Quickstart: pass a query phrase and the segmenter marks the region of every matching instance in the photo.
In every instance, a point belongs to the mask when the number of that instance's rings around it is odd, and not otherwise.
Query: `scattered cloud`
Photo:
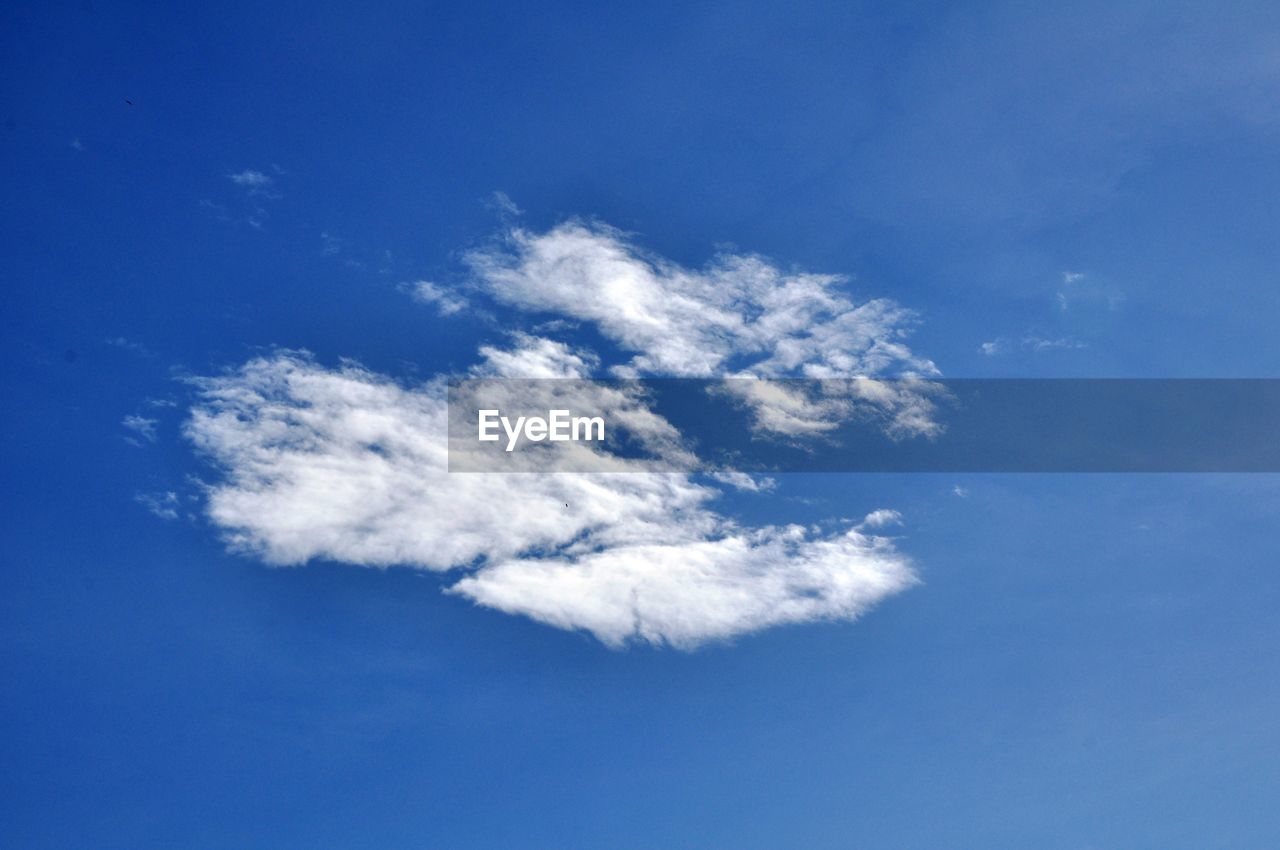
[[[580,326],[577,322],[564,319],[553,319],[535,324],[532,328],[533,332],[541,334],[552,333],[558,333],[576,329]]]
[[[134,414],[125,417],[120,424],[134,435],[125,439],[135,445],[141,446],[143,440],[147,443],[154,443],[157,438],[157,430],[158,420]]]
[[[228,177],[233,183],[253,190],[258,189],[265,189],[273,184],[273,178],[259,171],[250,169],[247,169],[240,172],[229,174]]]
[[[833,432],[843,423],[857,418],[869,423],[878,422],[883,431],[894,440],[912,437],[937,437],[945,428],[935,418],[936,400],[949,394],[944,386],[934,382],[910,379],[887,381],[866,377],[799,382],[761,378],[745,373],[739,373],[712,390],[733,398],[749,412],[753,430],[772,436],[812,439]]]
[[[505,192],[499,191],[495,191],[490,197],[488,201],[488,206],[496,211],[502,216],[507,218],[516,217],[523,215],[523,210],[519,208],[516,204]]]
[[[322,255],[327,256],[333,256],[339,254],[342,250],[344,246],[344,240],[324,230],[320,235],[322,245],[321,250]]]
[[[421,303],[434,305],[439,315],[444,316],[449,316],[460,312],[467,308],[468,302],[466,298],[452,291],[426,280],[419,280],[412,282],[407,282],[401,285],[402,290],[409,292],[413,298]]]
[[[1061,274],[1061,283],[1053,294],[1054,316],[1045,323],[1057,329],[1045,332],[1030,329],[1020,337],[1000,337],[980,344],[979,351],[986,356],[991,357],[1020,351],[1034,353],[1057,350],[1075,350],[1089,348],[1089,343],[1076,335],[1082,333],[1087,337],[1097,337],[1100,329],[1109,324],[1124,302],[1124,294],[1115,288],[1099,282],[1085,272],[1065,271]]]
[[[151,514],[166,520],[176,520],[179,516],[179,500],[177,494],[173,492],[151,493],[140,493],[135,494],[134,500],[145,507]]]
[[[78,137],[71,141],[69,146],[74,150],[78,152],[84,152],[86,148]]]
[[[145,357],[149,357],[153,356],[151,351],[142,343],[122,336],[108,337],[104,341],[107,345]]]
[[[254,169],[246,169],[239,172],[227,173],[227,178],[236,185],[246,190],[246,195],[228,204],[208,199],[202,199],[199,204],[211,213],[217,221],[229,223],[244,224],[256,230],[263,230],[270,216],[265,206],[267,202],[279,200],[282,196],[275,188],[275,178],[261,171]],[[279,167],[273,165],[272,170],[279,175],[284,173]],[[236,211],[232,212],[232,205]]]
[[[898,511],[887,509],[879,509],[868,514],[859,526],[861,528],[881,528],[890,525],[900,525],[902,522],[902,516]]]
[[[1089,348],[1088,343],[1071,336],[1049,338],[1032,334],[1028,334],[1017,340],[1002,338],[982,343],[979,348],[980,352],[989,357],[999,356],[1017,350],[1034,353],[1056,350],[1072,350]]]
[[[768,492],[777,488],[777,480],[770,477],[752,475],[737,471],[723,471],[710,474],[713,479],[741,491],[752,492]]]
[[[900,388],[896,397],[885,384],[820,385],[803,392],[768,381],[785,376],[832,380],[938,375],[935,364],[914,354],[905,343],[916,321],[915,313],[886,298],[856,303],[843,293],[844,277],[783,270],[759,255],[723,253],[702,269],[691,269],[639,249],[624,233],[601,224],[570,221],[541,234],[513,227],[501,242],[465,255],[477,288],[497,301],[521,310],[589,323],[604,336],[634,357],[609,369],[614,376],[740,377],[725,388],[754,410],[753,427],[788,438],[829,432],[855,410],[886,405],[899,435],[937,433],[925,387]]]
[[[598,358],[590,352],[574,349],[562,342],[517,332],[513,336],[514,345],[509,348],[488,345],[478,348],[482,361],[471,370],[472,376],[544,379],[588,378],[599,364]]]
[[[1028,334],[1022,341],[1023,348],[1035,352],[1051,350],[1080,349],[1088,348],[1088,344],[1073,337],[1046,338]]]
[[[952,493],[958,497],[964,499],[968,498],[970,494],[968,489],[959,485],[953,486]]]
[[[887,298],[856,304],[841,292],[842,276],[783,271],[760,256],[724,254],[699,271],[641,251],[621,232],[604,225],[570,221],[540,235],[515,227],[501,244],[469,253],[466,258],[479,286],[498,301],[525,310],[591,322],[610,340],[636,355],[627,363],[614,367],[614,373],[708,377],[745,370],[763,377],[788,375],[812,378],[845,377],[883,373],[936,374],[934,364],[913,354],[904,343],[916,316]]]
[[[1116,288],[1081,272],[1062,272],[1062,287],[1056,292],[1055,297],[1058,308],[1063,313],[1080,310],[1101,314],[1116,311],[1123,305],[1125,298],[1123,292]]]
[[[209,211],[215,219],[221,222],[231,222],[232,220],[227,206],[213,201],[209,199],[201,199],[199,202],[200,207]]]

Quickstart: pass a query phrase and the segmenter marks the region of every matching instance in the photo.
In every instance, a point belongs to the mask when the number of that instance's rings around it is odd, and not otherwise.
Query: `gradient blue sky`
[[[347,356],[404,381],[467,366],[496,330],[472,312],[444,317],[406,297],[401,281],[462,279],[459,257],[508,221],[493,193],[505,192],[534,230],[582,215],[628,230],[644,248],[696,268],[727,244],[793,267],[849,275],[851,297],[890,296],[921,314],[911,345],[952,377],[1276,377],[1279,357],[1280,7],[1262,3],[873,4],[403,5],[359,10],[331,4],[131,5],[9,3],[1,13],[0,135],[6,170],[0,254],[4,291],[3,577],[0,605],[0,845],[19,847],[707,847],[1258,848],[1280,835],[1279,485],[1273,476],[792,476],[766,497],[728,496],[729,512],[752,524],[817,521],[891,506],[905,517],[898,542],[924,581],[856,622],[779,627],[689,652],[640,646],[622,650],[442,594],[436,574],[325,563],[279,570],[228,552],[189,494],[212,473],[179,435],[191,389],[174,377],[234,367],[270,345],[309,349],[325,365]],[[175,521],[148,511],[146,494],[183,493]],[[272,178],[258,194],[228,178],[251,169]],[[156,419],[153,437],[121,425],[131,415]]]

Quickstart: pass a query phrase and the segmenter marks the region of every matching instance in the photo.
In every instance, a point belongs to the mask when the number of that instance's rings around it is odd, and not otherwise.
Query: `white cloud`
[[[887,509],[879,509],[867,515],[859,527],[862,528],[879,528],[891,525],[898,525],[902,523],[902,516],[898,511]]]
[[[1089,347],[1087,343],[1072,336],[1050,337],[1044,337],[1032,333],[1028,333],[1018,340],[1012,342],[1006,338],[1002,338],[982,343],[979,350],[986,356],[999,356],[1018,349],[1026,352],[1037,353],[1056,350],[1069,350],[1084,349]]]
[[[479,283],[493,298],[519,308],[593,322],[605,336],[636,355],[614,371],[622,373],[708,377],[746,370],[761,377],[798,376],[813,378],[846,377],[885,373],[936,374],[933,363],[913,355],[904,342],[915,314],[884,298],[856,304],[839,291],[844,279],[837,276],[783,271],[756,255],[722,255],[702,270],[693,270],[642,252],[614,228],[571,221],[540,235],[514,228],[501,246],[469,253],[466,258]]]
[[[152,356],[148,348],[140,342],[126,338],[121,336],[106,338],[104,341],[107,345],[134,353],[143,356]]]
[[[779,623],[851,617],[915,581],[908,562],[889,541],[854,531],[817,539],[797,527],[742,528],[707,507],[716,492],[681,474],[450,474],[446,472],[445,410],[442,381],[407,388],[351,364],[329,371],[300,354],[284,352],[250,362],[237,372],[196,382],[201,396],[186,427],[187,436],[226,474],[208,493],[208,513],[234,548],[281,566],[321,558],[369,566],[403,565],[438,571],[464,570],[450,590],[486,605],[566,628],[583,629],[614,646],[632,639],[688,647]]]
[[[513,336],[514,346],[507,349],[485,345],[478,349],[483,361],[471,370],[474,377],[488,377],[543,379],[572,378],[587,379],[599,363],[598,358],[589,352],[571,349],[567,344],[549,339],[516,332]]]
[[[120,423],[126,428],[147,442],[152,443],[156,442],[158,420],[137,415],[128,415]],[[136,445],[140,445],[137,439],[127,438]]]
[[[420,280],[414,282],[402,284],[402,288],[409,292],[414,299],[422,303],[434,305],[439,315],[444,316],[453,315],[462,311],[469,305],[466,298],[458,294],[426,280]]]
[[[856,530],[817,540],[797,525],[727,533],[708,539],[621,545],[573,558],[510,559],[461,579],[451,590],[489,606],[564,628],[585,629],[610,646],[635,639],[686,648],[775,625],[831,619],[852,619],[915,581],[903,557],[883,538],[869,537]]]
[[[304,353],[281,351],[223,375],[194,381],[199,396],[183,432],[222,474],[207,490],[207,512],[232,548],[279,566],[323,559],[374,567],[405,566],[448,573],[448,590],[484,605],[568,629],[585,630],[611,646],[636,641],[691,647],[777,624],[851,618],[916,582],[910,564],[890,540],[869,531],[901,520],[895,511],[874,511],[858,526],[826,535],[797,526],[744,527],[711,508],[719,490],[683,473],[448,473],[446,375],[409,387],[350,363],[326,369]],[[633,356],[615,374],[839,378],[843,395],[885,409],[885,427],[927,432],[929,405],[896,394],[906,391],[866,376],[934,375],[933,364],[912,354],[903,341],[914,317],[886,299],[856,304],[841,292],[839,277],[782,271],[757,256],[723,256],[699,272],[644,254],[609,227],[569,223],[539,236],[516,229],[503,247],[469,255],[477,290],[553,321],[586,321]],[[545,337],[515,333],[506,345],[483,345],[469,376],[587,378],[602,368],[597,355]],[[658,455],[684,453],[679,433],[625,389],[595,390],[598,400]],[[797,422],[833,400],[821,397],[756,405],[757,416],[790,406]],[[747,490],[768,490],[773,481],[727,472],[707,479]],[[412,285],[414,296],[440,306],[450,293],[422,280]],[[600,453],[601,468],[626,468],[627,461]]]
[[[324,231],[320,235],[322,245],[321,250],[322,255],[327,256],[334,256],[340,253],[344,247],[344,242],[341,238]]]
[[[711,473],[713,479],[741,491],[752,492],[768,492],[777,488],[777,479],[765,476],[754,476],[738,471],[722,471]]]
[[[175,492],[170,491],[159,493],[139,493],[135,494],[134,500],[145,507],[152,514],[162,519],[169,520],[174,520],[178,518],[179,499]]]
[[[246,190],[249,197],[255,201],[263,200],[270,201],[277,201],[283,196],[274,188],[275,178],[257,170],[247,169],[239,172],[228,174],[228,179]],[[264,209],[257,208],[245,218],[245,222],[256,229],[262,229],[268,214]],[[277,174],[284,174],[282,170],[277,167],[273,167]]]
[[[259,171],[250,169],[247,169],[240,172],[229,174],[228,178],[235,184],[246,187],[250,189],[264,189],[274,183],[273,178]]]
[[[661,375],[763,379],[756,387],[743,380],[725,388],[753,410],[755,428],[789,437],[829,432],[856,410],[887,405],[899,435],[938,433],[924,387],[861,394],[857,386],[824,384],[803,391],[766,381],[784,377],[824,379],[931,376],[939,373],[933,363],[912,353],[904,342],[916,320],[914,313],[885,298],[857,304],[841,292],[844,277],[784,271],[757,255],[723,254],[698,271],[643,252],[618,231],[607,226],[571,221],[542,234],[513,228],[502,244],[466,255],[479,287],[498,301],[524,309],[593,323],[604,336],[636,356],[611,370],[618,376]]]
[[[1087,343],[1070,336],[1051,338],[1046,338],[1034,335],[1026,335],[1022,342],[1024,349],[1036,352],[1055,350],[1083,349],[1088,347]]]
[[[495,209],[501,216],[509,218],[523,215],[523,211],[518,206],[505,192],[499,191],[495,191],[490,197],[488,204],[491,208]]]

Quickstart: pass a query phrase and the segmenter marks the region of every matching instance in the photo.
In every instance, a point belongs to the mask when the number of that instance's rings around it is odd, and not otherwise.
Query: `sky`
[[[699,377],[1274,378],[1279,357],[1280,8],[1266,3],[714,4],[224,4],[217,6],[86,3],[8,3],[1,13],[0,131],[7,191],[0,212],[4,538],[0,603],[0,845],[24,847],[711,847],[1258,848],[1280,833],[1280,644],[1276,477],[1262,474],[784,474],[776,476],[449,474],[444,468],[442,383],[454,377]]]

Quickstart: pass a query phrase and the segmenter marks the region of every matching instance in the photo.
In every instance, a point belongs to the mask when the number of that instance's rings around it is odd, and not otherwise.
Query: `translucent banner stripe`
[[[449,467],[451,472],[666,472],[733,471],[752,473],[810,472],[1280,472],[1280,379],[1130,379],[764,380],[735,378],[726,380],[656,379],[625,381],[480,379],[457,381],[449,389]]]

